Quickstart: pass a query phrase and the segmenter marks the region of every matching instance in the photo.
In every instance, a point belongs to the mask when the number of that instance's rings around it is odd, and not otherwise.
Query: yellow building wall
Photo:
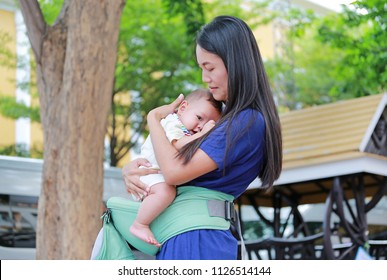
[[[10,42],[8,42],[7,46],[16,56],[16,34],[15,15],[13,11],[0,10],[0,34],[7,34],[10,38]],[[0,61],[0,95],[5,95],[15,97],[16,95],[16,68],[9,68],[2,66]],[[11,145],[16,143],[16,136],[15,121],[0,115],[0,146]],[[43,132],[40,123],[31,123],[30,138],[31,147],[36,145],[42,149],[43,141]],[[39,106],[39,101],[37,97],[33,97],[31,100],[31,106]],[[32,69],[31,74],[31,79],[36,79]],[[30,58],[33,59],[32,52]]]
[[[43,131],[42,127],[40,123],[31,122],[30,138],[31,140],[31,147],[37,146],[39,149],[43,151]],[[37,89],[36,88],[31,91],[31,106],[34,107],[40,107],[39,101],[39,97],[37,93]],[[36,73],[32,68],[30,76],[31,81],[36,81]],[[34,60],[34,56],[31,50],[30,53],[30,58],[32,62]],[[33,83],[36,84],[36,82]]]
[[[31,147],[35,147],[42,151],[43,151],[43,132],[42,127],[40,123],[31,123]]]
[[[129,106],[131,102],[129,93],[125,94],[117,94],[114,101],[118,104],[125,105]],[[125,154],[125,155],[119,162],[117,166],[120,167],[122,167],[131,160],[130,153],[131,152],[129,152]],[[123,140],[127,141],[129,140],[131,136],[130,131],[126,131],[124,137],[125,138],[120,140]],[[124,116],[117,116],[117,123],[122,123],[126,120],[124,120]]]
[[[253,31],[261,53],[261,55],[265,60],[268,59],[273,59],[275,54],[274,51],[274,36],[273,25],[271,24],[267,24],[269,25],[264,25],[260,26],[254,30]]]
[[[0,10],[0,35],[2,36],[6,33],[10,37],[11,41],[7,43],[7,47],[14,53],[16,52],[16,29],[14,17],[14,13],[4,10]],[[15,96],[16,90],[15,82],[16,76],[16,69],[10,69],[2,65],[0,61],[0,95]],[[0,146],[15,144],[15,124],[14,120],[9,119],[5,118],[0,115]]]

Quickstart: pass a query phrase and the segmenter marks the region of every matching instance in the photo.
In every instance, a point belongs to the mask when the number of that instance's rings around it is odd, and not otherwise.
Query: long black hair
[[[219,56],[222,60],[228,73],[228,99],[220,120],[217,124],[217,126],[227,121],[227,131],[230,129],[231,121],[238,113],[247,108],[251,108],[261,112],[265,121],[265,151],[263,167],[259,175],[263,188],[270,189],[275,181],[280,175],[282,168],[282,139],[280,122],[276,107],[267,76],[256,40],[250,28],[245,22],[238,18],[230,16],[218,16],[211,22],[203,26],[196,36],[196,44],[206,51]],[[187,145],[179,152],[179,156],[184,158],[185,162],[189,161],[207,135],[206,135]],[[236,144],[237,139],[227,139],[226,157],[229,149]],[[254,120],[253,118],[245,127],[246,131]],[[228,137],[232,133],[227,133]]]

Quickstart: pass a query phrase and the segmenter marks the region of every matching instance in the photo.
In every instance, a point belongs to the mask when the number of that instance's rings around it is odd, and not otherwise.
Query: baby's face
[[[211,103],[204,98],[200,98],[202,99],[192,101],[190,102],[184,101],[180,107],[177,114],[178,114],[181,121],[185,127],[189,130],[192,135],[202,130],[204,125],[211,120],[217,121],[220,117],[220,113],[215,109]]]

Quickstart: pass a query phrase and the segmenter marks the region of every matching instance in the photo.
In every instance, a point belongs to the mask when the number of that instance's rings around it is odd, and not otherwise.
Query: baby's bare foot
[[[130,228],[130,231],[133,235],[146,242],[157,247],[160,247],[161,245],[162,244],[158,243],[148,225],[141,224],[136,221],[134,221],[134,222]]]

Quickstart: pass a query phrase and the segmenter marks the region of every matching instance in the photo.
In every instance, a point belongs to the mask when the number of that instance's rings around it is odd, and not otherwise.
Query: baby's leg
[[[153,185],[149,194],[144,199],[140,206],[137,216],[135,220],[130,228],[130,232],[135,236],[146,242],[159,247],[160,245],[156,239],[151,231],[149,226],[152,221],[166,208],[171,204],[175,197],[176,193],[176,187],[165,184],[164,182]]]

